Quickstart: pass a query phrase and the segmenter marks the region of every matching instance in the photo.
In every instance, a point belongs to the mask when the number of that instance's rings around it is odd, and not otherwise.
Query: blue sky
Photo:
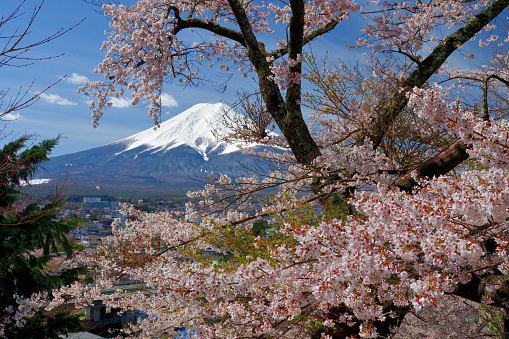
[[[36,19],[29,35],[25,41],[30,42],[41,40],[63,28],[65,29],[80,24],[64,35],[48,43],[32,49],[28,55],[33,58],[45,58],[63,54],[62,56],[46,60],[39,60],[26,67],[2,67],[0,70],[2,78],[0,89],[5,91],[9,85],[11,95],[17,93],[20,88],[26,90],[34,82],[29,92],[34,93],[42,90],[65,76],[65,78],[47,90],[36,103],[18,113],[16,120],[3,122],[7,135],[2,142],[9,141],[25,134],[37,134],[39,140],[55,137],[59,135],[64,136],[52,155],[60,155],[97,147],[126,137],[153,126],[153,121],[146,115],[147,108],[142,105],[132,106],[128,104],[129,95],[124,98],[128,100],[116,102],[114,106],[106,110],[98,128],[93,128],[91,122],[91,114],[85,97],[75,92],[84,80],[101,80],[102,76],[93,72],[106,53],[98,50],[105,39],[104,30],[108,29],[108,19],[97,12],[98,8],[79,0],[45,0],[42,9]],[[228,104],[234,101],[236,92],[241,85],[247,90],[254,84],[245,81],[240,75],[233,77],[225,93],[220,93],[211,85],[183,88],[175,84],[167,84],[164,89],[167,106],[163,108],[162,120],[166,120],[197,103],[223,101]],[[354,54],[345,47],[349,44],[353,44],[360,31],[360,19],[356,15],[340,24],[335,30],[313,44],[313,52],[323,56],[328,51],[330,61],[340,57],[344,59],[352,59]],[[28,0],[22,9],[26,16],[3,27],[5,36],[18,26],[22,27],[40,0]],[[11,1],[6,7],[5,0],[0,9],[1,16],[10,15],[11,6],[19,1]],[[125,4],[132,4],[135,0],[125,0]]]

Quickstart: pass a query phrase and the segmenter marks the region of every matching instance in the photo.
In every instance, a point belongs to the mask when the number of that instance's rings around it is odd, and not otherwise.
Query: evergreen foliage
[[[55,216],[62,201],[56,201],[40,206],[34,202],[29,202],[30,198],[23,194],[22,189],[47,160],[50,152],[57,143],[58,139],[45,140],[36,144],[29,144],[35,139],[31,136],[26,136],[6,144],[0,153],[0,319],[14,315],[6,310],[11,304],[16,312],[16,295],[28,298],[34,293],[50,290],[75,281],[79,272],[75,269],[63,270],[59,275],[46,275],[44,272],[58,255],[72,256],[72,246],[65,235],[72,229],[73,225],[55,220]],[[4,335],[8,338],[57,338],[60,333],[80,329],[79,319],[64,312],[38,312],[22,327],[14,326],[15,322],[6,325]]]

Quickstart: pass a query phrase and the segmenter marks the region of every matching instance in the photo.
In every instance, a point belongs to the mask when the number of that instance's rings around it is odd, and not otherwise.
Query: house
[[[98,246],[102,244],[102,240],[104,237],[104,235],[92,234],[88,234],[90,235],[86,235],[82,236],[81,243],[85,248],[97,249]]]

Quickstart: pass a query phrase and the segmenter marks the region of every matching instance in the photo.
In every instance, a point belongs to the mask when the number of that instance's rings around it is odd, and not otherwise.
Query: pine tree
[[[62,201],[56,201],[40,206],[22,192],[23,185],[29,181],[45,161],[49,160],[48,155],[57,143],[58,139],[45,140],[37,144],[30,145],[34,138],[30,136],[26,136],[5,145],[0,153],[0,319],[5,321],[4,334],[7,338],[58,338],[59,333],[78,330],[80,326],[78,317],[62,312],[50,314],[38,310],[22,327],[17,325],[14,316],[17,310],[16,296],[28,298],[34,293],[47,291],[76,280],[79,272],[77,269],[64,270],[59,275],[48,275],[44,272],[49,262],[62,252],[68,257],[72,257],[72,245],[65,236],[74,226],[54,219]]]

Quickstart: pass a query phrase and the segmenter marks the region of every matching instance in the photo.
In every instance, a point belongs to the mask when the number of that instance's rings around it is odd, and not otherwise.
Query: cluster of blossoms
[[[28,319],[32,317],[38,310],[42,309],[47,305],[49,301],[47,292],[38,292],[40,293],[35,293],[29,298],[25,298],[18,295],[14,295],[17,305],[10,305],[3,311],[7,313],[0,320],[0,335],[4,335],[5,327],[10,326],[23,327]]]
[[[386,2],[373,1],[373,5],[377,7],[377,14],[381,11],[384,15],[377,15],[374,19],[374,23],[367,24],[363,31],[368,38],[358,39],[358,44],[372,47],[374,51],[380,51],[385,49],[398,50],[418,60],[421,56],[422,51],[427,45],[436,43],[443,27],[451,28],[459,25],[467,20],[480,9],[490,4],[488,0],[470,2],[442,1],[431,3],[424,3],[419,1],[403,2]],[[490,43],[498,40],[497,35],[491,34],[483,41],[478,42],[480,47],[485,47]],[[492,23],[485,27],[487,32],[497,27]]]
[[[291,59],[287,61],[285,60],[279,63],[273,64],[270,68],[273,74],[269,78],[277,84],[282,91],[292,86],[292,84],[300,84],[302,76],[302,73],[291,72],[291,68],[296,66],[303,61],[302,56],[300,54],[295,61]]]

